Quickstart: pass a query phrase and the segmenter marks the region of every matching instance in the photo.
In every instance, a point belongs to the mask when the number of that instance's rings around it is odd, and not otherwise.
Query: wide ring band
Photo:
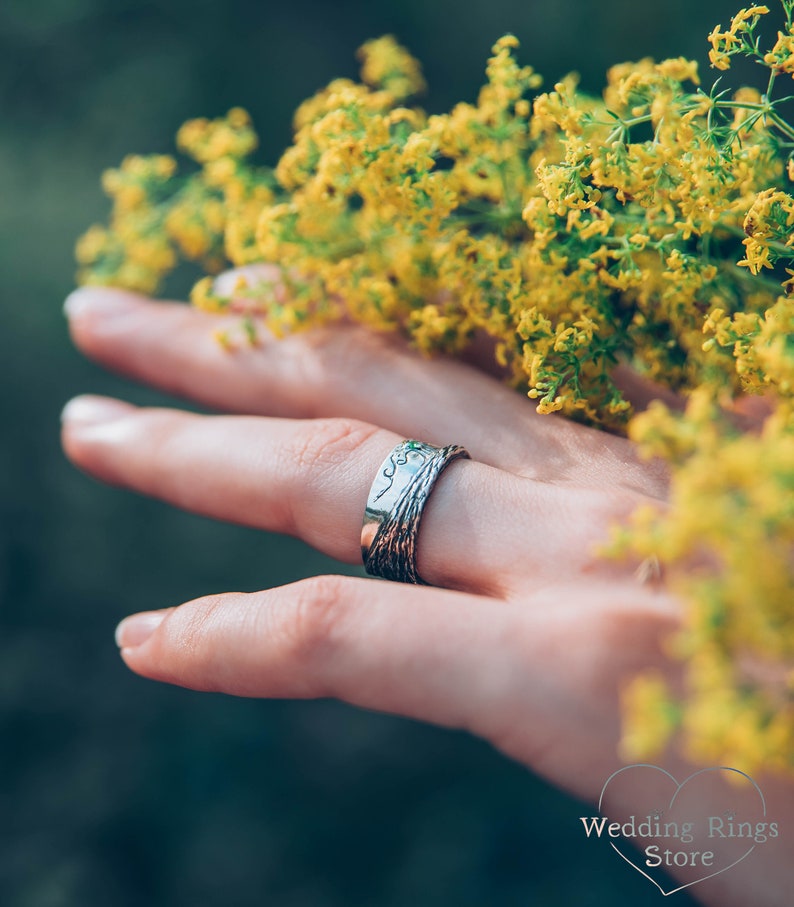
[[[456,459],[471,459],[464,447],[454,445],[438,448],[416,440],[406,440],[396,446],[380,467],[370,490],[364,517],[361,538],[362,558],[368,574],[400,582],[428,585],[417,573],[416,562],[417,537],[422,514],[436,481],[447,466]]]

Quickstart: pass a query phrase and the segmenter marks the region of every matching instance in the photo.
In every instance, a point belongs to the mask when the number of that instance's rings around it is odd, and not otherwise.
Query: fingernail
[[[71,320],[81,317],[88,313],[102,317],[111,317],[131,311],[136,306],[136,299],[135,295],[125,291],[107,287],[90,286],[80,288],[72,292],[64,302],[64,311],[67,318]]]
[[[161,611],[157,612],[146,612],[133,615],[123,620],[116,629],[115,634],[116,645],[120,648],[135,648],[146,642],[165,618],[167,612]]]
[[[128,414],[131,408],[129,404],[110,398],[92,395],[81,395],[70,400],[63,409],[61,416],[62,423],[85,425],[96,425],[110,422],[118,419]]]

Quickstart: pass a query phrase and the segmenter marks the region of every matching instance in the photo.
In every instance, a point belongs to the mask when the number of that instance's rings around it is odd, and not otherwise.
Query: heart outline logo
[[[761,790],[753,778],[741,770],[726,766],[716,766],[699,769],[691,774],[680,783],[671,773],[659,766],[649,763],[637,763],[622,767],[614,772],[607,779],[602,788],[598,803],[598,810],[603,816],[602,809],[603,799],[610,782],[621,773],[636,768],[648,768],[656,770],[664,774],[677,786],[669,804],[671,809],[679,793],[689,781],[702,774],[715,771],[732,772],[743,777],[754,787],[760,798],[764,819],[767,813],[765,799]],[[728,865],[708,875],[679,886],[674,889],[667,891],[654,879],[644,871],[619,849],[614,842],[610,841],[610,845],[621,858],[647,879],[666,897],[721,874],[740,863],[750,855],[756,847],[755,843],[741,856]]]

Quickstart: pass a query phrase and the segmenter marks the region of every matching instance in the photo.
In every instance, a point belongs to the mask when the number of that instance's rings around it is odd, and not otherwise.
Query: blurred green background
[[[58,446],[58,413],[70,395],[89,390],[149,403],[158,396],[109,376],[70,349],[60,303],[73,285],[73,240],[88,224],[106,215],[98,175],[128,152],[167,151],[181,121],[242,104],[252,112],[262,137],[261,159],[272,163],[289,140],[291,113],[301,100],[336,75],[355,75],[354,51],[366,38],[393,31],[423,59],[431,87],[426,106],[437,111],[476,93],[491,43],[507,30],[520,36],[523,56],[551,81],[575,68],[594,92],[609,64],[646,55],[698,58],[708,83],[705,34],[736,11],[738,0],[391,0],[292,0],[288,3],[251,0],[3,0],[0,4],[0,537],[0,907],[265,905],[327,907],[346,905],[638,905],[658,901],[659,894],[606,848],[584,840],[578,818],[583,808],[468,736],[326,702],[293,703],[238,701],[154,685],[126,672],[111,639],[117,620],[136,610],[169,606],[211,591],[257,589],[337,568],[295,542],[202,520],[92,482],[67,465]]]

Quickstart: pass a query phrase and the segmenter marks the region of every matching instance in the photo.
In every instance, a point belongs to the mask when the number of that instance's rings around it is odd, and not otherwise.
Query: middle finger
[[[441,445],[452,439],[468,448],[476,459],[519,475],[597,487],[605,483],[636,488],[654,497],[665,497],[667,476],[658,464],[641,463],[628,441],[554,416],[540,416],[525,397],[471,366],[443,357],[425,358],[388,336],[352,326],[339,326],[275,339],[263,333],[259,347],[225,351],[212,334],[220,326],[239,325],[239,317],[230,320],[207,314],[179,303],[154,302],[126,291],[92,287],[75,292],[67,305],[73,339],[84,352],[115,370],[219,409],[234,412],[294,418],[347,417],[380,425],[398,434]]]

